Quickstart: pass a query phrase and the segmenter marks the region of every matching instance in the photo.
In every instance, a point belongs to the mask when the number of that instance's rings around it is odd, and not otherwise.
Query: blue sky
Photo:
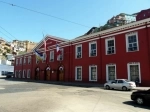
[[[141,11],[141,10],[150,8],[150,0],[0,0],[9,3],[37,11],[57,17],[84,25],[89,27],[86,27],[68,22],[64,21],[48,16],[33,12],[13,6],[6,4],[0,2],[0,37],[2,37],[8,41],[11,41],[15,39],[22,40],[27,40],[31,41],[38,42],[43,38],[43,34],[42,33],[51,35],[67,39],[73,39],[87,32],[90,28],[94,26],[98,27],[100,25],[104,25],[107,21],[109,19],[113,16],[118,15],[116,14],[123,13],[132,14]]]

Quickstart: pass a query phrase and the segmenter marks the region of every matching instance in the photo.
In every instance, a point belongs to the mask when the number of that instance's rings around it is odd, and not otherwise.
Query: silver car
[[[115,79],[117,80],[108,81],[108,82],[104,84],[104,88],[109,89],[117,89],[126,91],[127,90],[131,90],[135,88],[136,88],[136,86],[135,82],[131,81],[126,80],[128,79]]]

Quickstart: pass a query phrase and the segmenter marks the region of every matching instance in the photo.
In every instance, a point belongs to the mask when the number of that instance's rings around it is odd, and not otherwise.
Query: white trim
[[[31,64],[32,57],[30,56],[28,56],[28,64]]]
[[[25,55],[23,59],[25,60],[23,60],[23,64],[26,64],[26,58]]]
[[[19,71],[15,70],[15,79],[17,76],[17,72]]]
[[[21,78],[21,70],[19,70],[18,78]]]
[[[104,38],[117,35],[119,34],[128,33],[126,32],[136,31],[137,30],[146,28],[146,26],[144,26],[142,27],[136,28],[129,30],[124,31],[112,34],[104,36],[101,36],[101,38]]]
[[[82,81],[82,66],[76,66],[75,69],[75,81]],[[77,79],[77,69],[80,68],[81,68],[81,79]]]
[[[92,39],[90,39],[88,40],[75,43],[71,44],[73,45],[80,44],[91,41],[95,41],[99,39],[100,37]],[[84,38],[84,40],[85,40],[85,39]]]
[[[43,58],[42,61],[44,64],[46,61],[47,55],[44,51],[42,58]]]
[[[116,64],[106,64],[106,81],[110,81],[109,80],[108,67],[113,66],[115,66],[115,79],[117,79],[116,68]]]
[[[75,59],[81,59],[82,57],[82,44],[78,44],[80,45],[76,45],[75,48]],[[79,58],[77,57],[79,52],[77,52],[77,48],[80,47],[81,47],[81,52],[80,53],[81,57]]]
[[[147,27],[150,27],[150,25],[147,25]]]
[[[49,48],[53,46],[49,46],[48,49],[48,51],[56,49],[56,47],[54,48]],[[71,45],[66,45],[64,46],[58,46],[61,48],[66,47]],[[45,51],[40,51],[43,52]],[[55,44],[55,46],[56,46],[56,45]]]
[[[18,58],[16,58],[16,65],[18,65]]]
[[[49,67],[47,67],[46,70],[51,70],[51,68]]]
[[[90,65],[89,68],[89,81],[97,81],[98,77],[97,76],[97,65]],[[96,80],[92,80],[91,77],[91,69],[92,67],[96,67]]]
[[[138,33],[136,32],[131,32],[129,33],[128,33],[125,35],[126,39],[126,52],[135,52],[139,51],[139,46],[138,37]],[[137,43],[136,41],[137,45],[137,50],[133,51],[129,51],[128,48],[129,48],[128,37],[133,35],[137,35],[136,36]]]
[[[133,28],[144,25],[146,24],[145,23],[150,21],[150,18],[147,19],[143,19],[145,20],[138,21],[128,24],[122,26],[116,27],[109,29],[99,32],[88,35],[87,35],[80,37],[76,38],[73,40],[71,41],[73,42],[78,41],[83,39],[92,37],[96,35],[105,35],[111,33],[117,32],[122,30],[126,30],[132,28]],[[145,27],[147,26],[143,26]]]
[[[27,78],[30,78],[31,72],[31,70],[29,68],[27,71]]]
[[[24,69],[23,71],[22,78],[25,78],[26,70]]]
[[[116,54],[116,48],[115,41],[115,37],[109,37],[111,38],[106,38],[105,41],[105,53],[106,55],[111,55]],[[107,53],[108,49],[108,41],[111,41],[109,40],[114,40],[114,53],[110,54],[108,54],[108,51]]]
[[[33,49],[34,51],[34,49],[38,49],[44,44],[43,40],[45,39],[46,41],[50,39],[51,40],[58,42],[65,42],[69,40],[65,39],[53,36],[49,35],[46,35]]]
[[[139,81],[141,84],[141,73],[140,66],[140,62],[129,62],[131,63],[127,63],[127,67],[128,77],[129,82],[131,80],[130,77],[130,65],[138,65],[139,73]]]
[[[55,58],[54,54],[54,50],[53,50],[51,51],[50,52],[49,61],[52,62],[54,62],[54,56]],[[53,52],[53,57],[52,55]],[[53,60],[52,61],[52,59],[53,59]]]
[[[96,57],[97,55],[97,41],[93,41],[89,42],[89,57]],[[96,44],[96,50],[95,48],[96,52],[96,55],[95,56],[91,56],[91,44]]]

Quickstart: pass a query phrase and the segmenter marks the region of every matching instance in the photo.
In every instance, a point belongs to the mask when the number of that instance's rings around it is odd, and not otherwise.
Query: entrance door
[[[39,80],[40,73],[40,69],[38,68],[36,69],[35,78],[37,80]]]
[[[59,81],[63,81],[64,79],[64,68],[63,67],[59,67]]]
[[[46,80],[50,80],[50,70],[47,70],[46,73]]]

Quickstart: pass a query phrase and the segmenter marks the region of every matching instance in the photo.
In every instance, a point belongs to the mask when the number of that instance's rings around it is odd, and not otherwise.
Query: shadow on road
[[[91,83],[86,83],[72,82],[57,81],[51,81],[41,80],[37,80],[23,79],[8,78],[4,78],[5,80],[10,81],[26,82],[40,83],[47,84],[59,85],[64,86],[71,86],[80,87],[89,88],[94,87],[99,88],[103,88],[103,85],[99,84]]]
[[[148,104],[140,105],[137,104],[133,101],[127,101],[122,103],[124,103],[124,104],[132,106],[136,108],[139,108],[146,109],[150,110],[150,104],[146,103]]]

